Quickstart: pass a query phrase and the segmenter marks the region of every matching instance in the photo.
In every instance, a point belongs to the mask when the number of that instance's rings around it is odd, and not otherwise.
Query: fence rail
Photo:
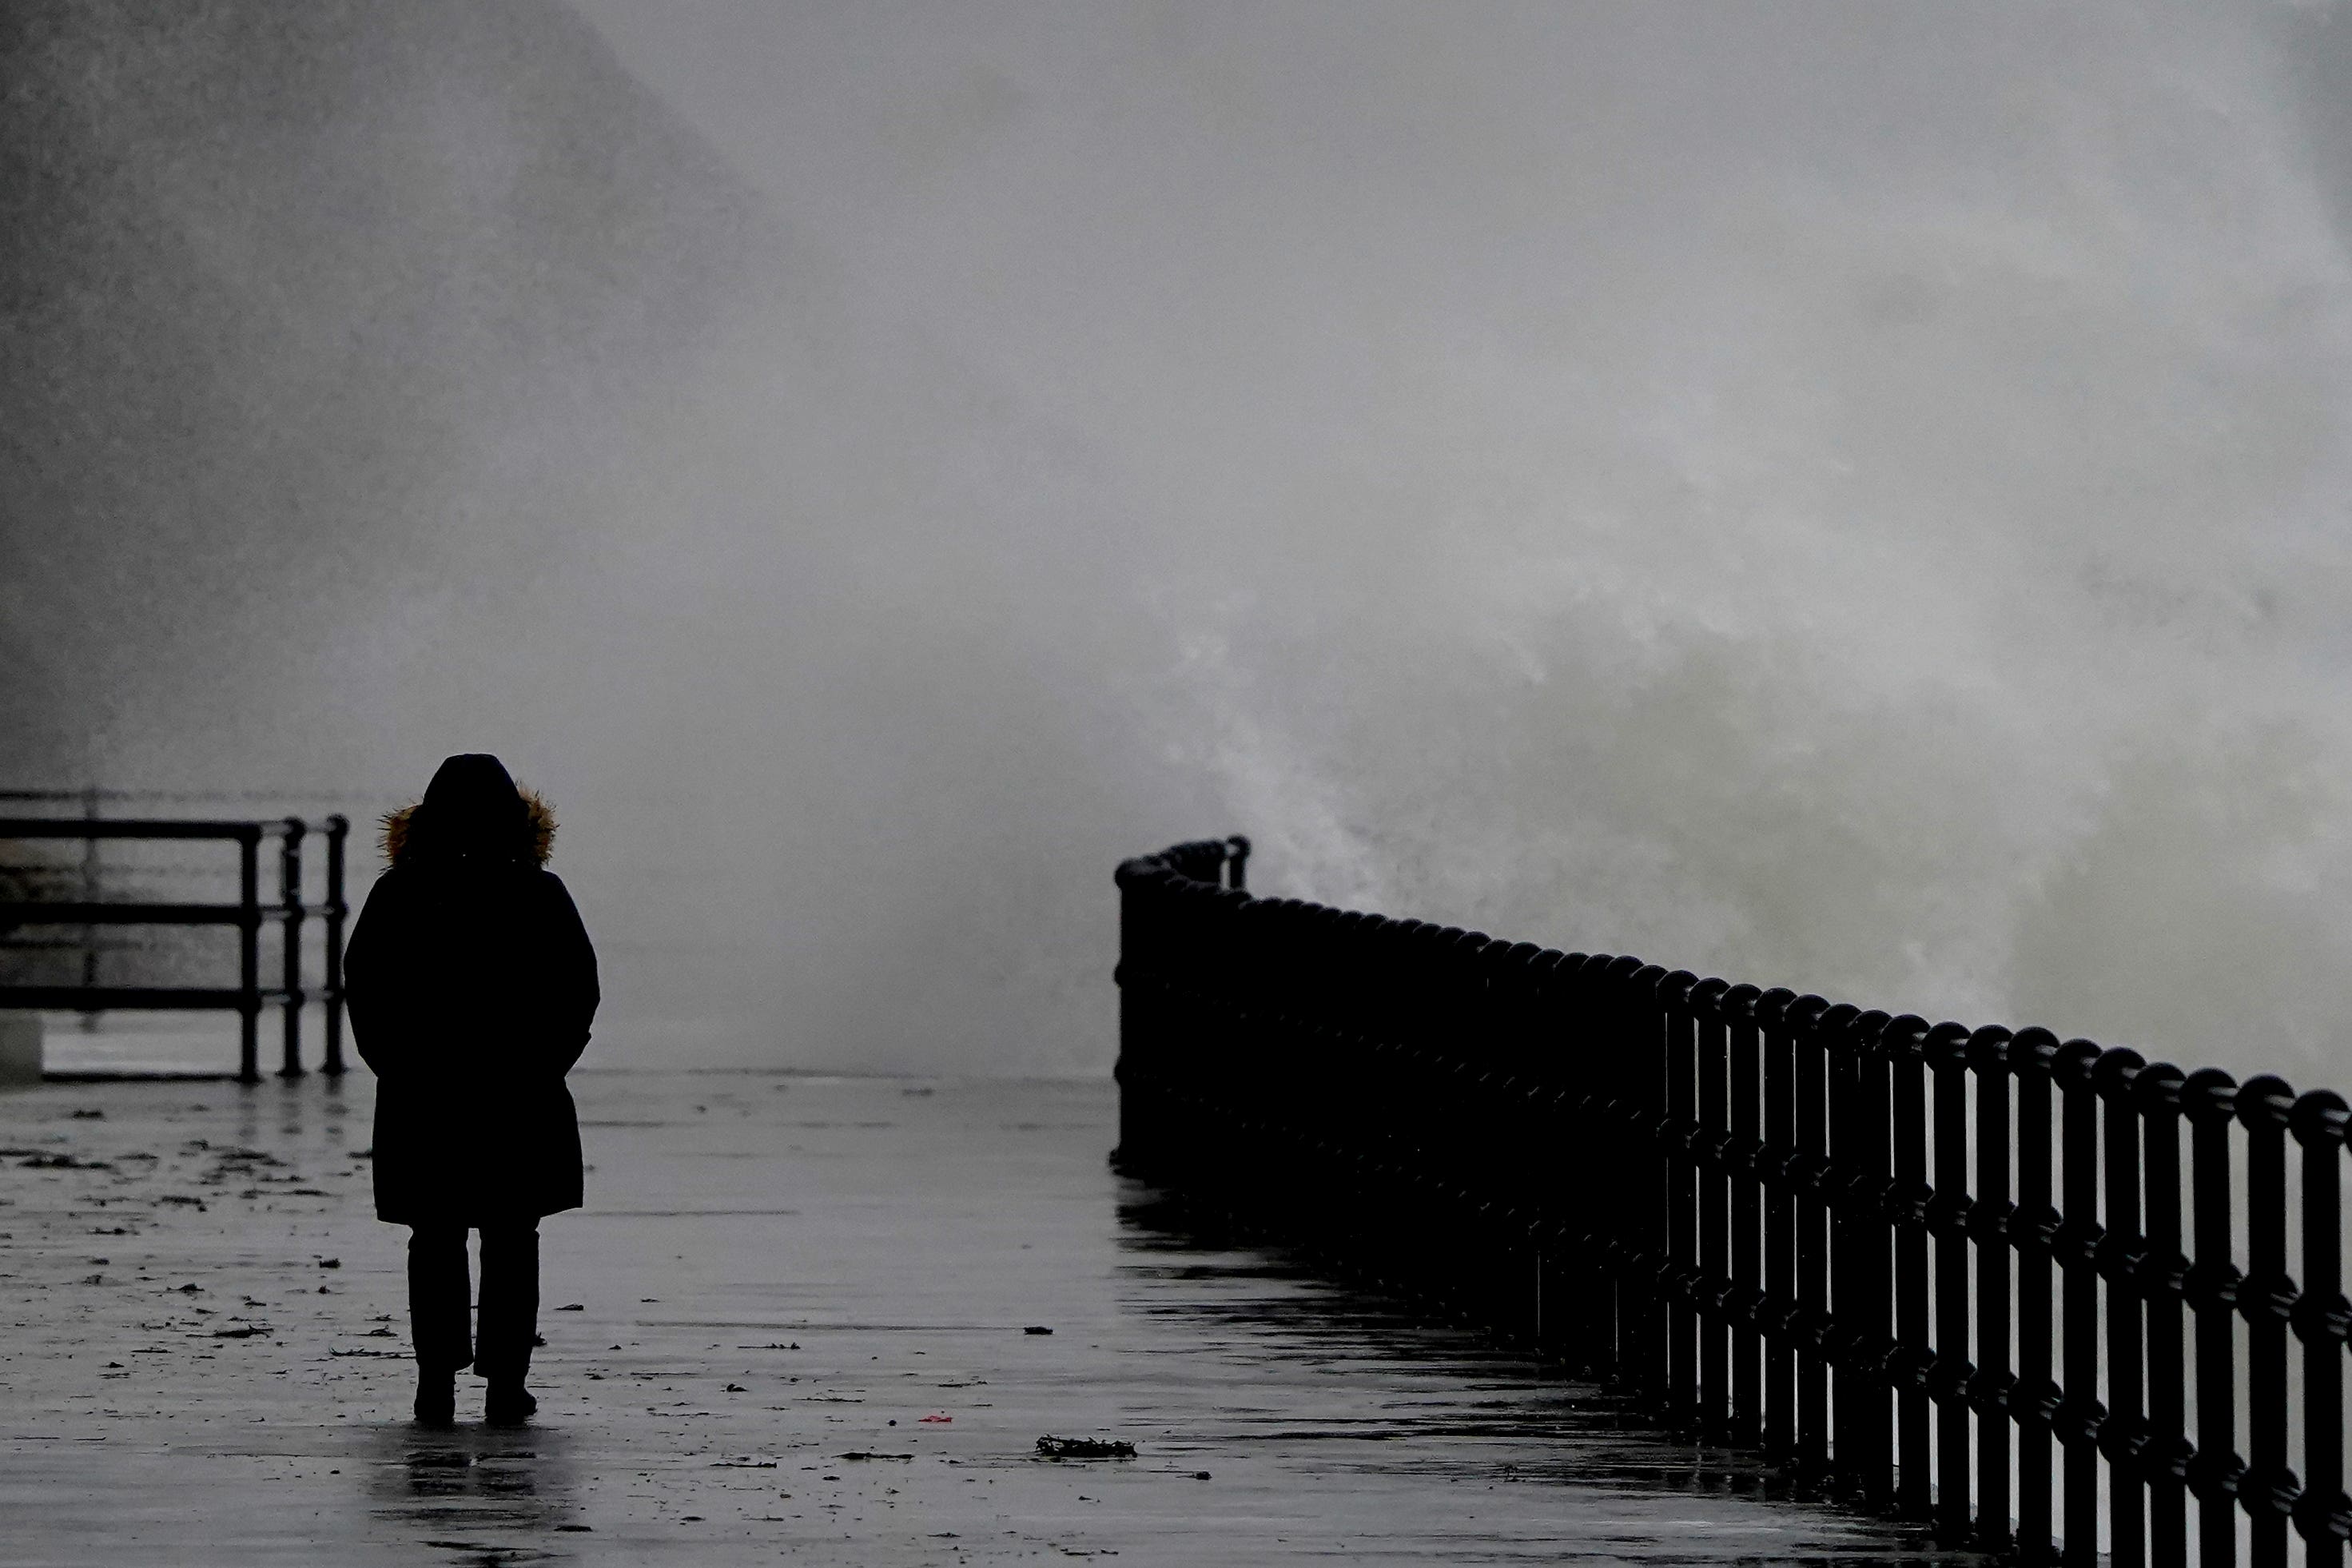
[[[237,984],[219,986],[142,986],[98,984],[93,963],[80,985],[0,984],[0,1008],[96,1011],[111,1009],[235,1010],[240,1015],[240,1079],[258,1081],[258,1019],[265,1002],[279,1004],[282,1022],[281,1077],[302,1075],[301,1014],[310,995],[304,985],[302,931],[308,918],[322,921],[325,1034],[322,1069],[333,1075],[344,1071],[342,957],[346,920],[345,855],[350,823],[340,814],[326,819],[326,900],[316,906],[303,901],[303,846],[312,828],[302,819],[253,820],[37,816],[0,818],[0,843],[52,840],[79,841],[87,847],[115,840],[217,841],[236,846],[239,898],[225,902],[21,899],[0,901],[0,933],[25,926],[47,928],[116,925],[170,927],[233,926],[239,933]],[[265,987],[261,979],[261,931],[271,921],[278,924],[281,970],[278,984]],[[263,901],[259,862],[265,837],[277,840],[277,898]],[[34,792],[12,792],[12,798],[52,798]]]
[[[1120,1166],[1287,1232],[1376,1279],[1427,1297],[1622,1386],[1664,1424],[1762,1453],[1879,1512],[1930,1522],[1948,1543],[2063,1563],[2284,1563],[2292,1533],[2310,1563],[2339,1564],[2352,1521],[2344,1479],[2344,1359],[2352,1322],[2340,1268],[2346,1100],[2209,1068],[2193,1072],[2035,1028],[1966,1027],[1420,922],[1246,892],[1244,838],[1194,842],[1122,864]]]

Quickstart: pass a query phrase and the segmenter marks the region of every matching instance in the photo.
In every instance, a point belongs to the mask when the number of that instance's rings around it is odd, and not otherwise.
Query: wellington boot
[[[455,1399],[454,1376],[445,1374],[437,1377],[428,1376],[421,1378],[414,1406],[415,1418],[418,1425],[436,1428],[447,1428],[455,1425]]]
[[[519,1384],[493,1384],[488,1392],[484,1418],[487,1425],[500,1426],[524,1426],[538,1408],[537,1400]]]

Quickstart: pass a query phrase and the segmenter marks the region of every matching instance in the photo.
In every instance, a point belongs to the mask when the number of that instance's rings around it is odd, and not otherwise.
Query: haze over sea
[[[0,340],[0,637],[10,783],[331,790],[396,805],[448,751],[495,749],[563,814],[558,858],[607,955],[607,1047],[637,1060],[1096,1075],[1112,1059],[1113,863],[1182,836],[1248,831],[1259,886],[1976,1022],[2041,1023],[2180,1060],[2352,1081],[2352,25],[2336,5],[1717,5],[1695,13],[1636,5],[759,5],[743,1],[272,5],[29,5],[12,26],[0,144],[11,331]]]

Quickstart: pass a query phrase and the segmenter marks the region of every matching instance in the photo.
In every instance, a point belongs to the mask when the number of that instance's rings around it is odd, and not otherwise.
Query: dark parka
[[[564,883],[543,868],[555,826],[544,802],[518,791],[495,757],[467,754],[446,761],[421,804],[384,819],[388,868],[372,888],[350,941],[344,966],[348,1010],[359,1053],[379,1079],[373,1146],[378,1217],[394,1223],[478,1226],[527,1221],[583,1204],[583,1163],[576,1111],[563,1078],[585,1047],[599,997],[595,954]]]

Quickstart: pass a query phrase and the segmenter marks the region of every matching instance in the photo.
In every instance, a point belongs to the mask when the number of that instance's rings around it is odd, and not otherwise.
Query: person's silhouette
[[[358,1051],[378,1078],[373,1173],[379,1218],[408,1226],[412,1339],[419,1373],[416,1419],[437,1426],[454,1420],[455,1374],[470,1363],[488,1383],[485,1420],[519,1424],[537,1408],[524,1384],[536,1335],[539,1219],[583,1203],[583,1164],[576,1112],[563,1078],[583,1051],[599,998],[595,955],[567,889],[544,865],[555,827],[543,800],[519,790],[496,756],[463,753],[444,761],[421,802],[384,818],[386,868],[370,890],[344,958],[346,999]],[[469,1323],[467,1230],[481,1232],[479,1323]]]

